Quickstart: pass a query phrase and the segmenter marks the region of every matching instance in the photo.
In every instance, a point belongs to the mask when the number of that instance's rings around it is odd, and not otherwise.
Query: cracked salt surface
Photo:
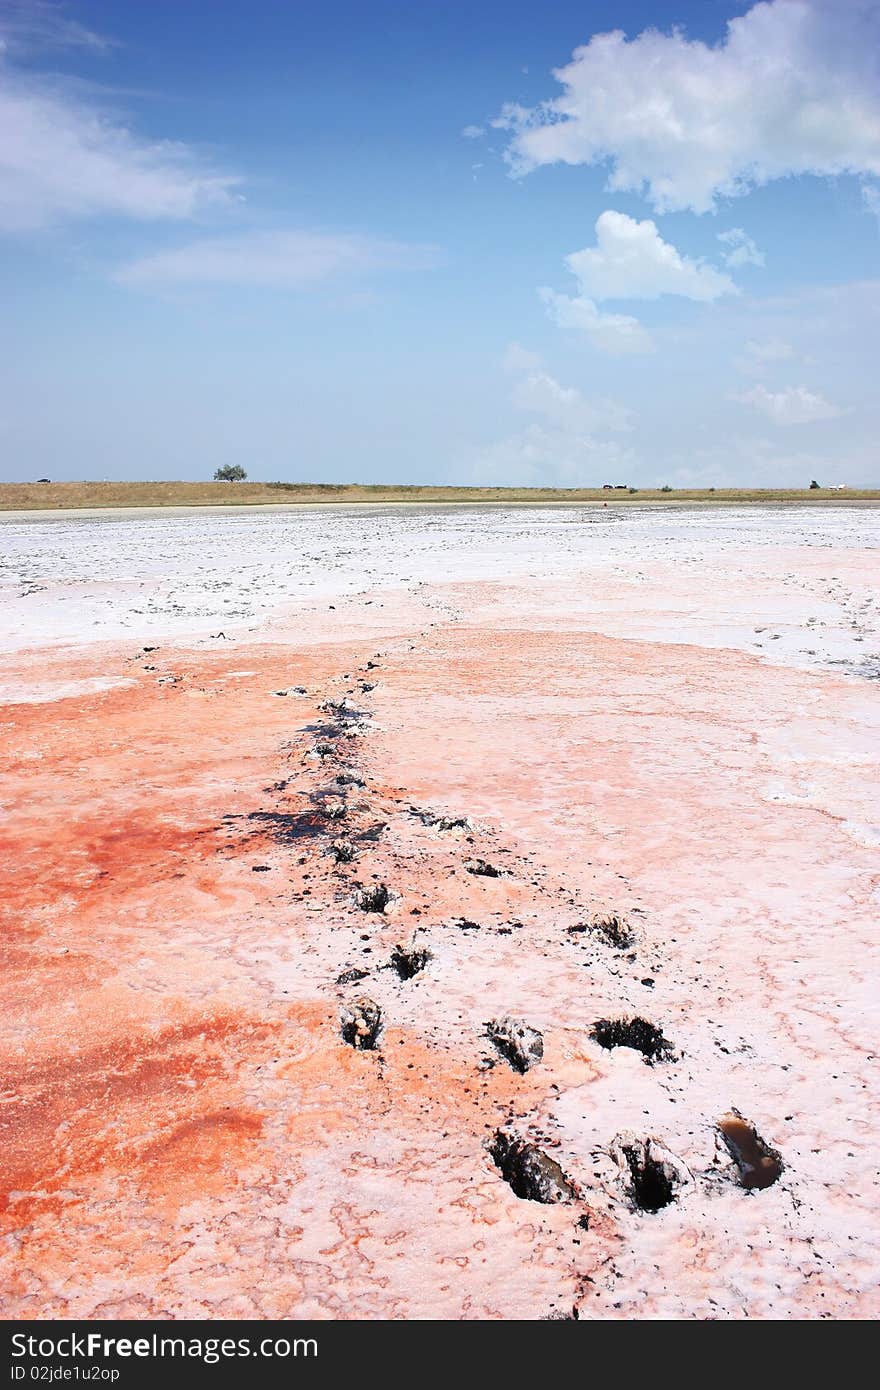
[[[602,527],[575,510],[314,513],[21,523],[4,560],[32,592],[3,604],[3,638],[11,648],[36,644],[28,614],[49,633],[44,650],[3,663],[38,689],[134,672],[136,684],[5,711],[14,755],[1,770],[9,959],[0,1031],[5,1048],[2,1158],[16,1199],[0,1217],[0,1279],[16,1316],[538,1317],[577,1306],[581,1317],[861,1317],[876,1312],[880,1250],[876,1171],[876,685],[828,663],[872,634],[873,513],[845,510],[629,513]],[[501,1129],[576,1184],[584,1202],[534,1202],[507,1184],[485,1145]],[[784,1162],[778,1182],[749,1192],[717,1127],[737,1112]],[[640,1019],[676,1044],[655,1066],[630,1046],[603,1047],[590,1030],[597,1020]],[[485,1031],[494,1017],[541,1036],[541,1062],[521,1072],[503,1061]],[[382,1016],[376,1048],[346,1045],[340,1014],[367,1000]],[[629,1156],[670,1169],[670,1194],[636,1190]],[[401,942],[431,959],[406,979],[393,964]],[[331,716],[337,731],[319,758],[310,749]],[[363,912],[353,902],[364,890],[388,899]],[[505,870],[498,877],[466,871],[480,860]]]
[[[878,545],[877,513],[867,508],[629,509],[610,525],[587,524],[605,516],[599,508],[396,508],[359,506],[292,510],[286,513],[92,516],[45,520],[0,515],[0,651],[64,642],[164,635],[216,636],[216,628],[240,638],[284,619],[325,610],[329,602],[450,581],[524,584],[560,582],[567,607],[588,630],[636,639],[739,648],[776,664],[806,667],[831,664],[844,673],[874,678],[880,643],[876,597],[845,574],[848,550],[854,558]],[[782,582],[787,599],[761,591],[770,576]],[[728,581],[746,562],[749,573],[738,592]]]

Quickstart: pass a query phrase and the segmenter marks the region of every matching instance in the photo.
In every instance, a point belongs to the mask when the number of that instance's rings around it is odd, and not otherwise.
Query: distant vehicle
[[[627,484],[618,484],[613,486],[615,490],[626,490],[628,486]]]
[[[614,490],[614,485],[613,485],[607,483],[603,485],[603,490]]]
[[[52,481],[48,478],[40,478],[36,480],[38,484],[47,484]]]

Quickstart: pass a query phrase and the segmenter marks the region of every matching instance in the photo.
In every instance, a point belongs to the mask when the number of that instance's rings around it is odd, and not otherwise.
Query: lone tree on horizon
[[[247,475],[245,470],[239,465],[233,465],[229,464],[217,469],[214,475],[214,480],[225,481],[242,481],[246,479]]]

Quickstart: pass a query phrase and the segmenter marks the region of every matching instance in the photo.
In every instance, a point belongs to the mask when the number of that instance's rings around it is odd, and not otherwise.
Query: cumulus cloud
[[[615,356],[645,354],[655,351],[651,335],[634,316],[602,312],[592,300],[583,296],[570,297],[558,293],[544,286],[539,292],[549,315],[560,327],[572,329],[583,335],[599,350]]]
[[[733,399],[756,408],[775,424],[783,426],[809,423],[837,418],[843,413],[840,408],[827,401],[821,394],[812,392],[802,386],[785,388],[777,392],[769,391],[764,385],[757,385],[752,389],[735,395]]]
[[[792,358],[794,354],[794,350],[791,345],[781,339],[770,339],[762,341],[750,340],[746,343],[746,353],[755,360],[763,362],[785,360]]]
[[[334,277],[374,270],[410,270],[430,268],[438,263],[439,250],[432,246],[396,242],[354,234],[338,234],[297,230],[290,231],[250,232],[232,237],[203,237],[178,248],[146,256],[121,268],[114,277],[121,283],[140,288],[167,288],[191,286],[239,286],[302,289]]]
[[[17,67],[13,61],[16,51],[29,45],[103,48],[106,41],[55,15],[51,6],[38,6],[26,12],[18,7],[0,22],[0,200],[0,231],[22,232],[69,221],[105,215],[145,220],[192,218],[211,205],[230,203],[238,178],[210,169],[193,149],[182,143],[148,140],[130,130],[119,116],[104,109],[93,92],[88,95],[55,77]]]
[[[645,193],[658,211],[712,209],[718,197],[733,197],[788,175],[880,175],[880,9],[875,0],[770,0],[729,21],[724,39],[715,46],[687,38],[679,28],[667,34],[651,29],[630,40],[620,31],[596,35],[554,73],[563,93],[533,109],[508,104],[493,124],[513,133],[506,157],[517,175],[557,162],[573,165],[610,164],[609,189]]]
[[[524,348],[518,342],[511,342],[506,349],[502,361],[502,365],[505,371],[512,372],[527,372],[540,367],[540,356]]]
[[[600,310],[596,301],[637,298],[653,300],[670,293],[706,303],[739,291],[729,276],[709,264],[683,256],[674,246],[663,240],[653,220],[640,221],[613,210],[605,210],[596,221],[596,244],[566,256],[565,264],[578,281],[578,294],[570,297],[544,287],[539,292],[552,319],[561,326],[579,331],[599,350],[616,355],[651,353],[654,348],[652,337],[636,317]]]
[[[479,139],[485,132],[482,126],[471,124],[464,127],[461,132],[463,137],[469,139]]]
[[[603,399],[589,400],[576,388],[563,386],[544,370],[533,370],[514,389],[512,400],[519,408],[539,414],[555,426],[569,434],[583,436],[597,433],[626,431],[632,428],[633,412],[617,403]]]
[[[599,350],[616,356],[652,353],[655,347],[651,336],[637,318],[626,315],[602,312],[592,300],[583,296],[571,297],[560,294],[544,286],[539,292],[549,315],[560,327],[572,329],[583,335]]]
[[[562,385],[535,361],[522,361],[523,378],[515,386],[511,399],[516,407],[537,417],[520,432],[475,451],[468,471],[469,480],[534,486],[543,485],[590,486],[612,474],[618,482],[635,463],[634,453],[617,439],[606,437],[632,430],[635,413],[616,402],[601,398],[589,399],[579,389]],[[535,356],[518,349],[528,360]]]
[[[732,228],[726,231],[719,233],[717,239],[728,248],[724,255],[725,264],[730,268],[734,269],[750,264],[760,268],[765,266],[765,255],[760,251],[752,238],[741,228]]]
[[[791,360],[796,356],[794,348],[787,342],[778,338],[772,338],[763,340],[747,340],[742,354],[734,359],[734,363],[738,370],[749,374],[762,373],[769,367],[776,363]]]
[[[662,239],[653,220],[639,221],[617,211],[607,210],[600,215],[595,225],[597,244],[566,256],[566,264],[578,280],[581,293],[592,300],[633,298],[654,299],[666,294],[679,295],[698,301],[711,302],[724,295],[739,292],[729,276],[708,264],[683,257],[674,246]]]
[[[635,453],[617,441],[573,436],[535,424],[524,431],[475,451],[467,471],[467,480],[477,485],[592,487],[606,481],[624,482],[637,464]]]

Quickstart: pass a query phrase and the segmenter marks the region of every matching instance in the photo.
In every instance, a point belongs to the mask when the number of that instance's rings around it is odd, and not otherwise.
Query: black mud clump
[[[338,864],[353,862],[356,857],[356,848],[349,842],[342,839],[337,839],[332,841],[327,850],[327,854]]]
[[[394,948],[391,957],[391,963],[401,980],[409,980],[424,970],[433,957],[431,951],[427,948],[420,948],[413,945],[408,947],[399,943]]]
[[[479,858],[465,860],[464,867],[467,872],[475,876],[479,876],[495,878],[500,877],[502,871],[494,866],[486,860]]]
[[[365,842],[375,842],[379,840],[387,827],[387,822],[378,822],[358,833],[357,840]]]
[[[337,985],[346,985],[359,982],[368,977],[369,971],[355,967],[342,972],[336,979]]]
[[[409,810],[410,814],[425,825],[443,832],[447,832],[459,829],[464,830],[472,830],[474,826],[467,816],[451,816],[439,815],[429,810],[411,806]]]
[[[764,1141],[755,1128],[734,1108],[718,1122],[718,1130],[739,1174],[739,1185],[748,1190],[762,1190],[774,1184],[784,1170],[781,1155]]]
[[[358,889],[354,896],[354,902],[357,907],[364,912],[385,913],[393,898],[391,891],[383,882]]]
[[[606,913],[604,914],[594,914],[585,925],[586,930],[614,949],[623,950],[631,948],[637,941],[636,931],[624,917],[616,913]]]
[[[328,700],[321,703],[318,707],[322,712],[329,714],[337,720],[347,724],[359,723],[369,718],[368,712],[355,707],[345,699],[338,701]]]
[[[631,1134],[623,1134],[615,1139],[611,1152],[624,1175],[626,1189],[634,1210],[655,1214],[675,1201],[681,1189],[691,1183],[691,1176],[684,1164],[653,1137],[641,1138]]]
[[[636,1017],[612,1020],[604,1019],[597,1021],[592,1028],[590,1036],[602,1047],[609,1050],[619,1047],[624,1047],[639,1051],[649,1064],[670,1057],[675,1049],[656,1026],[642,1018]]]
[[[349,770],[344,770],[337,775],[335,779],[336,784],[341,787],[345,787],[349,786],[359,788],[365,787],[365,780],[356,773]]]
[[[504,1130],[498,1130],[488,1146],[489,1153],[502,1175],[518,1198],[546,1204],[568,1203],[578,1196],[576,1187],[567,1177],[559,1164],[536,1146]]]
[[[375,1050],[382,1025],[382,1015],[380,1007],[369,998],[362,997],[343,1007],[340,1011],[340,1028],[343,1041],[357,1050]]]
[[[521,1020],[508,1016],[493,1020],[486,1025],[486,1033],[514,1070],[523,1074],[542,1060],[544,1050],[542,1034]]]
[[[314,810],[292,813],[259,811],[250,813],[247,818],[251,821],[261,822],[267,826],[276,840],[282,843],[290,843],[327,834],[328,829],[327,818],[323,811]]]

